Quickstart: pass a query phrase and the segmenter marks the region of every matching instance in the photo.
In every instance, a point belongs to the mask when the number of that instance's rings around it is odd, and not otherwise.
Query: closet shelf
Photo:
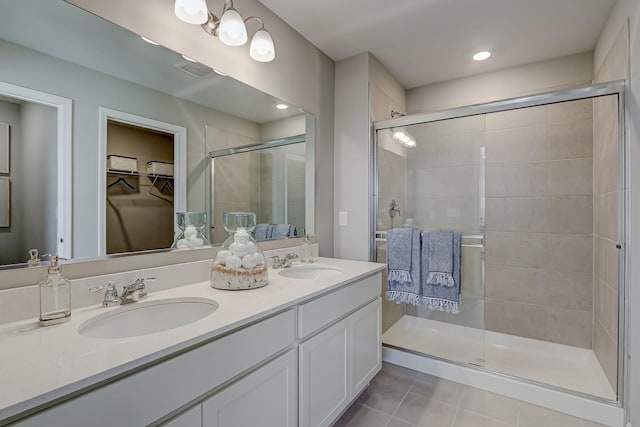
[[[134,172],[115,170],[111,169],[107,169],[107,173],[123,175],[138,176],[142,176],[159,179],[174,179],[174,176],[170,175],[153,174],[142,172]]]

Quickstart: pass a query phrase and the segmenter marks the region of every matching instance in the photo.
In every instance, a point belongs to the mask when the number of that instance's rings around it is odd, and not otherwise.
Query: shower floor
[[[384,333],[382,338],[383,344],[456,362],[480,365],[489,370],[567,389],[610,400],[616,400],[616,395],[592,350],[466,327],[413,316],[405,315]]]

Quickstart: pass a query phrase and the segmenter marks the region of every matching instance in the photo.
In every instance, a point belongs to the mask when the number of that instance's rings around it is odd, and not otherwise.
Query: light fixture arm
[[[264,25],[264,21],[260,18],[256,16],[251,16],[244,19],[244,23],[247,24],[248,21],[252,19],[259,21],[260,25],[259,31],[261,29],[265,29]]]
[[[204,31],[213,36],[218,37],[218,31],[220,22],[220,18],[209,11],[208,14],[208,21],[201,25],[201,27]],[[223,4],[222,11],[220,15],[221,17],[227,10],[231,9],[235,10],[233,4],[233,0],[225,0]]]

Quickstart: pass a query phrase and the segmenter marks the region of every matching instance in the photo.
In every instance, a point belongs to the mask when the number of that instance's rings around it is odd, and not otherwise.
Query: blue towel
[[[421,266],[422,273],[421,288],[421,297],[418,305],[434,310],[442,311],[453,314],[459,314],[461,274],[461,236],[459,232],[442,230],[435,230],[422,233],[422,243]],[[439,244],[445,244],[445,248],[449,248],[448,243],[442,243],[448,240],[442,238],[443,231],[450,234],[451,238],[451,274],[453,281],[453,286],[443,286],[439,284],[431,284],[428,280],[433,267],[430,263],[432,259],[431,253],[439,249],[430,249]],[[435,262],[438,268],[442,268],[440,262],[444,263],[444,260],[439,260]]]
[[[386,240],[387,276],[387,285],[386,298],[397,303],[410,303],[415,304],[416,299],[420,299],[420,251],[421,247],[420,238],[420,230],[408,228],[396,228],[388,231]]]
[[[288,236],[290,231],[291,225],[289,224],[277,224],[273,226],[273,231],[271,237],[273,239],[283,239]]]
[[[255,238],[256,241],[260,241],[267,240],[267,234],[270,224],[267,224],[261,223],[256,225],[254,232]]]
[[[298,235],[296,226],[292,225],[291,225],[288,234],[289,232],[289,237],[296,237]]]
[[[456,237],[460,238],[460,234],[449,230],[434,230],[428,232],[428,237],[426,241],[427,246],[424,250],[428,250],[429,271],[425,270],[422,273],[427,275],[426,280],[426,285],[437,286],[452,287],[456,284],[453,276],[454,266],[454,241]]]

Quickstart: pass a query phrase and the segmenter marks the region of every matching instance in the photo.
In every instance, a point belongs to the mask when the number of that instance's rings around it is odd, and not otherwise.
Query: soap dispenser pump
[[[71,314],[70,283],[61,273],[61,267],[57,264],[61,258],[55,255],[50,255],[50,265],[47,272],[47,278],[39,283],[40,297],[40,315],[39,322],[40,326],[48,326],[69,321]]]

